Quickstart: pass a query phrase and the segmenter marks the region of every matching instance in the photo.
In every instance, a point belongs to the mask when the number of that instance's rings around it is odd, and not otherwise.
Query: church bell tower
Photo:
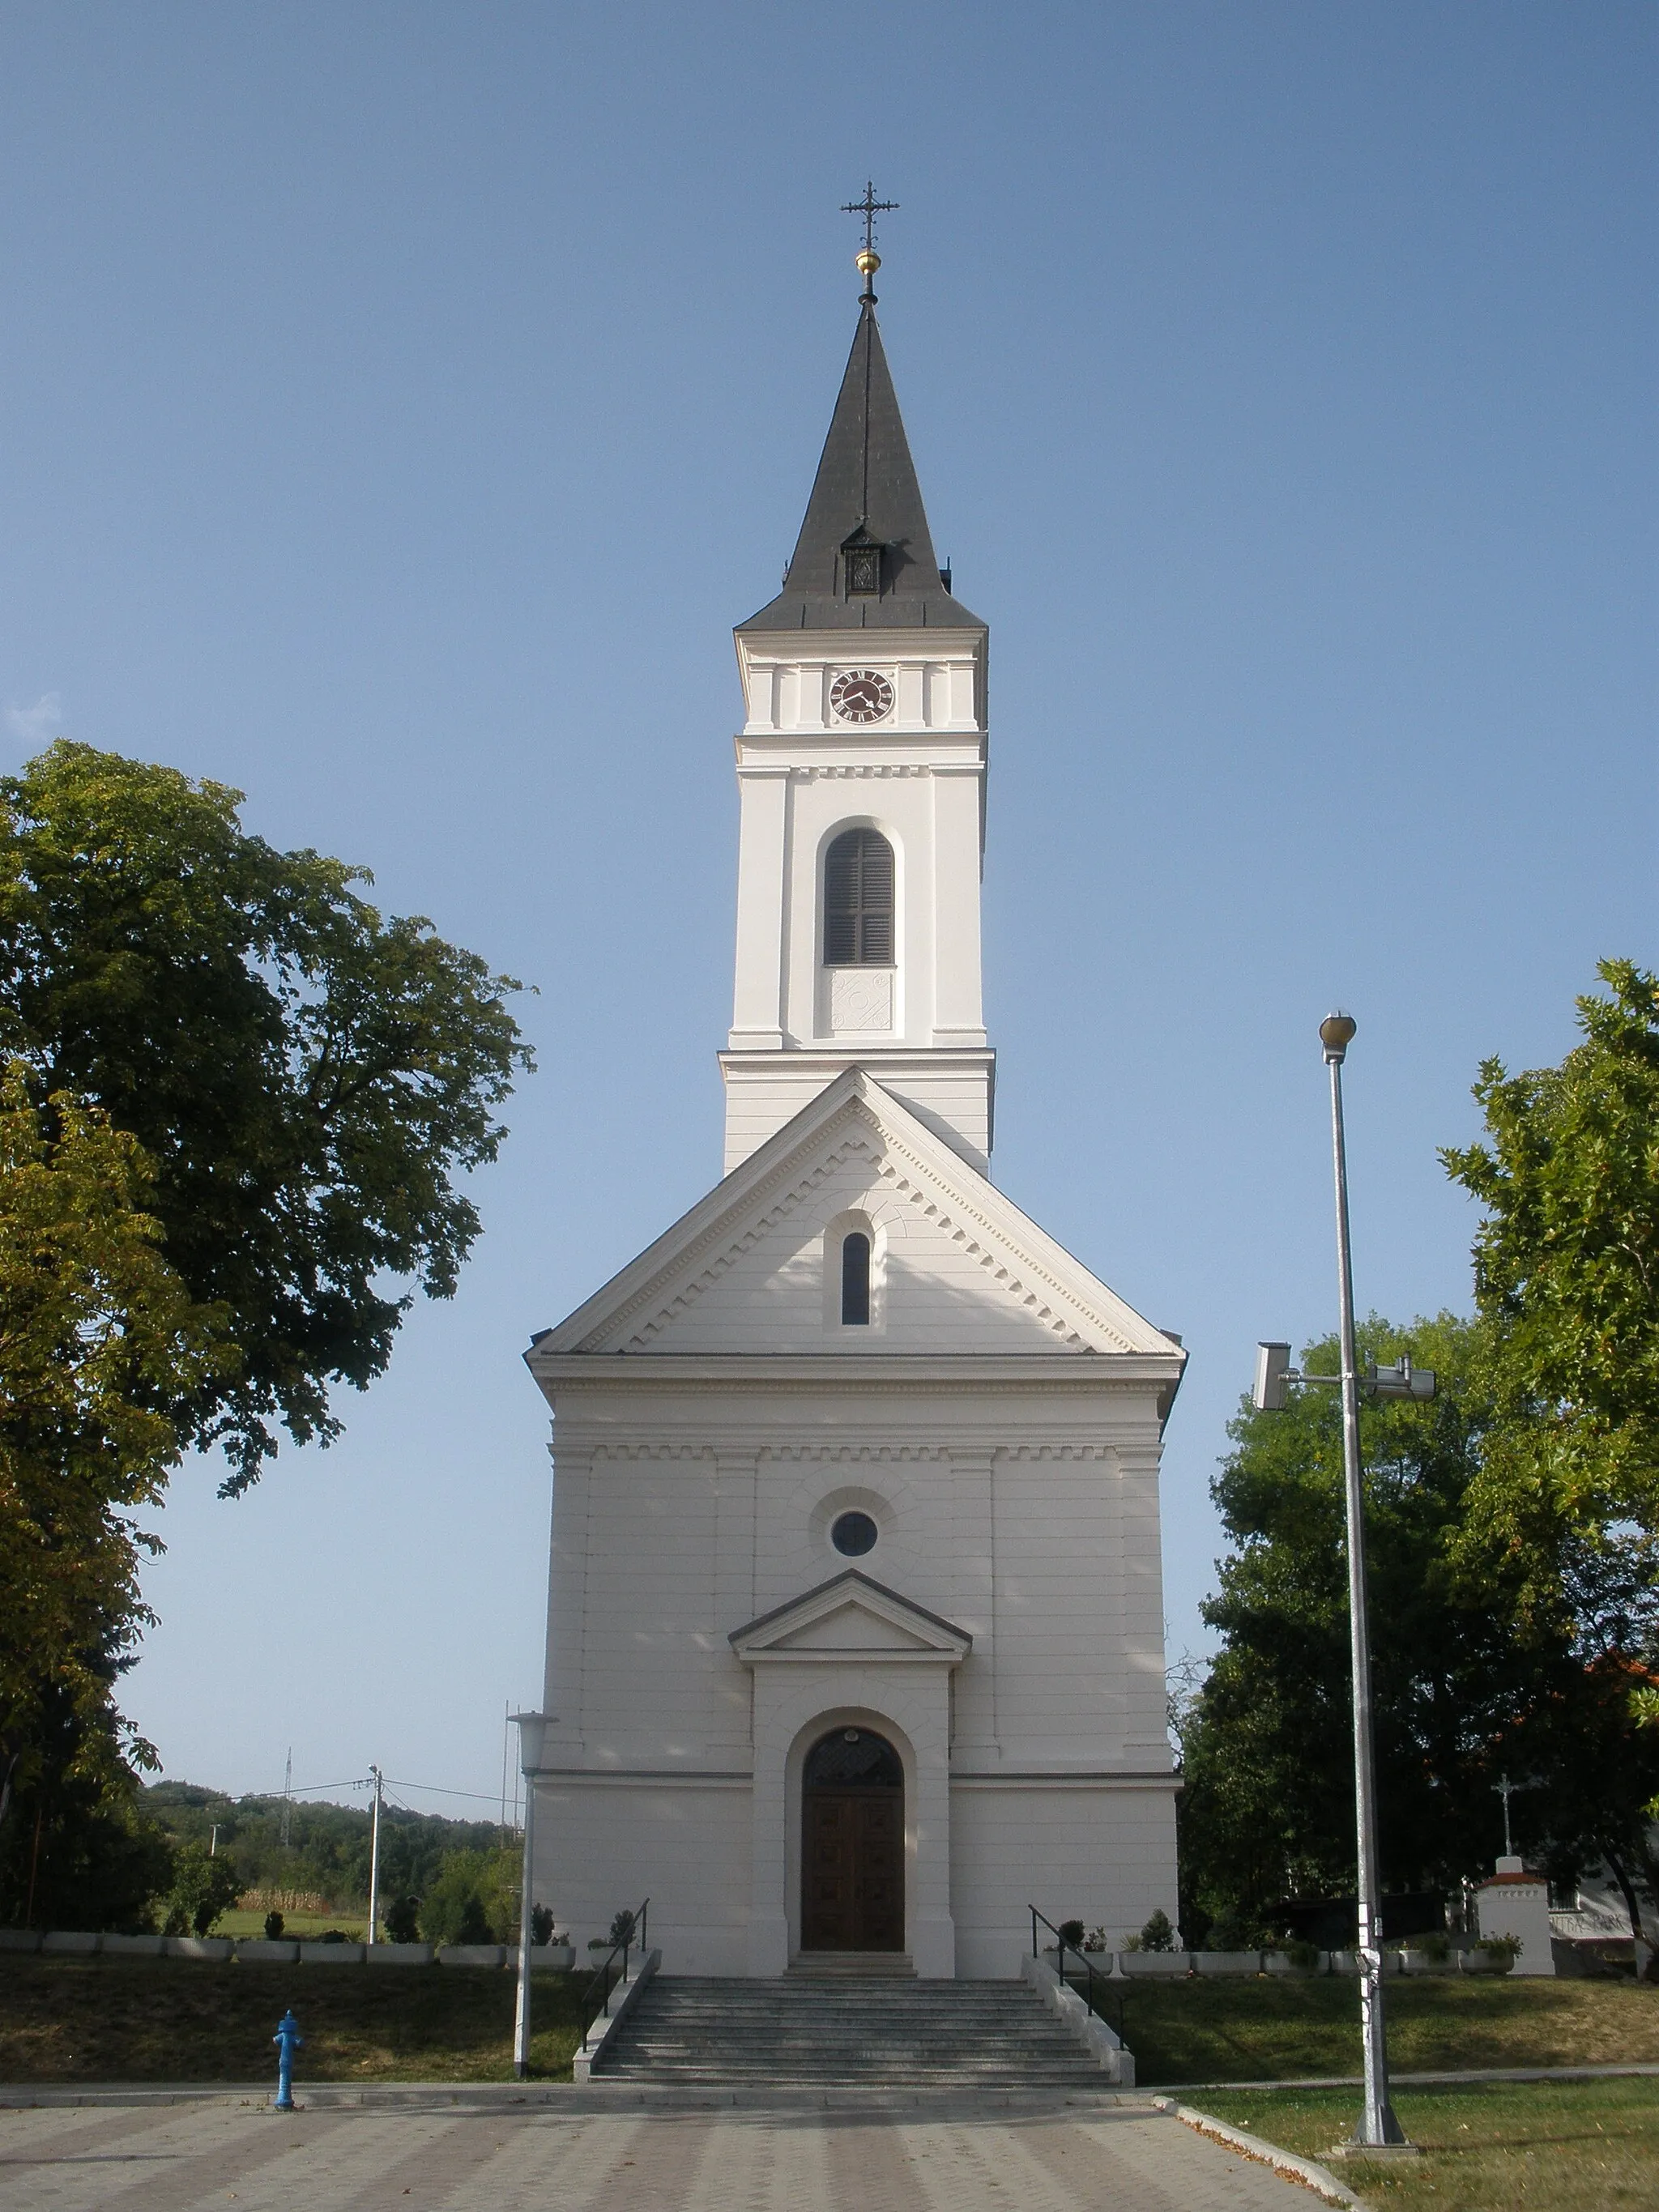
[[[778,596],[734,632],[746,715],[736,744],[740,823],[734,1012],[721,1066],[726,1094],[725,1170],[730,1173],[850,1065],[860,1065],[981,1174],[991,1150],[994,1055],[988,1045],[981,1001],[980,902],[987,757],[987,626],[957,601],[937,558],[874,312],[877,256],[866,240],[858,326],[800,533]]]

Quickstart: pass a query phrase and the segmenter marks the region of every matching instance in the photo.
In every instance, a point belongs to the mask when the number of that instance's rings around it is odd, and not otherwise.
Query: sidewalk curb
[[[297,2083],[297,2109],[533,2111],[587,2114],[620,2111],[675,2112],[707,2110],[915,2112],[972,2114],[988,2108],[1030,2112],[1079,2111],[1088,2114],[1121,2106],[1146,2111],[1146,2094],[1087,2090],[884,2089],[876,2085],[831,2085],[817,2089],[669,2087],[602,2080],[585,2087],[568,2082]],[[0,2085],[0,2110],[209,2106],[265,2111],[274,2093],[268,2083],[252,2084]]]
[[[1229,2148],[1301,2182],[1328,2202],[1350,2209],[1348,2212],[1369,2212],[1365,2201],[1349,2189],[1324,2166],[1286,2151],[1263,2138],[1227,2124],[1212,2116],[1164,2096],[1154,2095],[1151,2100],[1155,2107]]]
[[[1659,2062],[1596,2065],[1403,2072],[1390,2069],[1389,2081],[1395,2087],[1445,2086],[1498,2082],[1579,2081],[1617,2078],[1659,2076]],[[1157,2093],[1167,2096],[1174,2091],[1273,2091],[1363,2087],[1363,2075],[1237,2080],[1214,2080],[1163,2086]]]

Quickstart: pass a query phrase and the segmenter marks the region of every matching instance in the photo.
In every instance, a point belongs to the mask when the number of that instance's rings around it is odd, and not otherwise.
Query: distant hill
[[[307,1893],[326,1901],[325,1911],[362,1907],[368,1900],[372,1818],[368,1809],[297,1799],[289,1802],[290,1842],[285,1849],[279,1839],[285,1801],[279,1796],[250,1796],[234,1800],[224,1793],[183,1781],[149,1784],[142,1793],[144,1809],[178,1841],[207,1844],[214,1825],[219,1828],[218,1850],[230,1852],[245,1890]],[[382,1814],[380,1886],[382,1898],[424,1895],[434,1882],[444,1860],[459,1851],[495,1852],[517,1837],[496,1822],[453,1820],[386,1805]]]

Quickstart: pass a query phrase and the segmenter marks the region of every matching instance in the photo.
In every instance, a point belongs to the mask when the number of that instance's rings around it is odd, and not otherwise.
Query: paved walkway
[[[739,2111],[686,2113],[310,2111],[285,2116],[231,2106],[82,2108],[0,2112],[0,2202],[11,2212],[189,2212],[234,2205],[239,2212],[1309,2212],[1319,2201],[1296,2185],[1146,2108],[998,2113]]]

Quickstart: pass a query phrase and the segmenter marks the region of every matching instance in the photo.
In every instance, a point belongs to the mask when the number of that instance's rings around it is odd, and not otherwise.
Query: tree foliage
[[[133,1515],[158,1498],[179,1445],[163,1406],[202,1389],[235,1368],[218,1312],[195,1304],[162,1254],[159,1224],[149,1210],[154,1173],[137,1143],[97,1110],[61,1091],[36,1106],[15,1063],[0,1082],[0,1814],[29,1809],[37,1830],[87,1790],[124,1801],[132,1784],[123,1752],[151,1760],[114,1713],[112,1690],[149,1616],[138,1591],[141,1559],[159,1547]],[[39,1877],[38,1834],[30,1861]]]
[[[90,1714],[75,1705],[59,1683],[47,1679],[32,1720],[4,1820],[0,1822],[0,1924],[142,1931],[154,1925],[153,1900],[171,1888],[173,1849],[163,1830],[146,1817],[122,1723],[112,1703]]]
[[[1560,1873],[1603,1859],[1642,1870],[1646,1803],[1659,1789],[1659,1739],[1639,1727],[1627,1692],[1649,1668],[1655,1624],[1651,1590],[1597,1569],[1602,1555],[1558,1549],[1553,1572],[1571,1599],[1544,1624],[1523,1619],[1518,1595],[1526,1569],[1501,1547],[1476,1565],[1464,1541],[1468,1507],[1494,1421],[1486,1325],[1445,1316],[1402,1330],[1373,1319],[1361,1333],[1361,1355],[1387,1364],[1406,1350],[1439,1373],[1442,1394],[1431,1405],[1368,1401],[1362,1406],[1380,1843],[1387,1887],[1436,1888],[1488,1870],[1502,1840],[1499,1775],[1538,1784],[1514,1802],[1522,1840],[1551,1853]],[[1235,1444],[1212,1486],[1232,1547],[1204,1616],[1223,1641],[1204,1688],[1180,1716],[1185,1786],[1181,1811],[1184,1911],[1224,1922],[1247,1943],[1285,1897],[1351,1893],[1354,1880],[1352,1714],[1340,1393],[1316,1385],[1295,1394],[1281,1413],[1243,1409],[1229,1430]],[[1308,1372],[1336,1372],[1336,1346],[1329,1340],[1304,1355]]]
[[[147,1816],[163,1825],[179,1844],[206,1844],[212,1826],[219,1828],[221,1850],[230,1850],[246,1890],[313,1893],[340,1911],[358,1909],[367,1901],[371,1855],[371,1815],[362,1808],[296,1800],[287,1807],[289,1842],[282,1843],[284,1805],[280,1796],[251,1796],[235,1799],[184,1781],[150,1784],[143,1796]],[[447,1860],[459,1852],[492,1856],[504,1849],[502,1828],[495,1822],[452,1820],[387,1803],[382,1816],[380,1876],[383,1897],[424,1896],[436,1881]],[[520,1863],[516,1847],[510,1853],[514,1867]]]
[[[447,1856],[419,1905],[419,1924],[422,1938],[435,1944],[508,1942],[518,1934],[521,1857],[516,1849],[454,1852]]]
[[[0,784],[0,1049],[27,1063],[37,1099],[62,1090],[95,1103],[143,1146],[155,1167],[151,1201],[170,1261],[197,1304],[223,1310],[240,1361],[198,1367],[187,1387],[159,1401],[182,1442],[222,1444],[233,1464],[227,1490],[244,1488],[276,1449],[275,1422],[302,1443],[337,1434],[328,1389],[340,1380],[362,1389],[385,1370],[412,1282],[430,1297],[449,1296],[480,1223],[456,1176],[494,1158],[504,1132],[494,1113],[530,1060],[504,998],[520,986],[435,935],[424,917],[385,918],[357,893],[368,872],[309,851],[281,852],[240,827],[238,791],[62,740]]]
[[[1659,980],[1625,960],[1599,963],[1609,995],[1586,995],[1577,1003],[1583,1040],[1558,1066],[1510,1076],[1495,1058],[1483,1062],[1474,1093],[1486,1115],[1486,1141],[1442,1154],[1449,1171],[1486,1210],[1474,1243],[1476,1300],[1488,1328],[1488,1379],[1495,1415],[1469,1501],[1468,1553],[1479,1559],[1503,1550],[1516,1562],[1526,1610],[1558,1623],[1569,1603],[1554,1568],[1564,1545],[1625,1554],[1624,1573],[1659,1577]]]
[[[234,1861],[226,1853],[216,1853],[192,1841],[179,1849],[174,1856],[172,1883],[161,1907],[163,1934],[207,1937],[222,1914],[234,1905],[244,1887]]]

